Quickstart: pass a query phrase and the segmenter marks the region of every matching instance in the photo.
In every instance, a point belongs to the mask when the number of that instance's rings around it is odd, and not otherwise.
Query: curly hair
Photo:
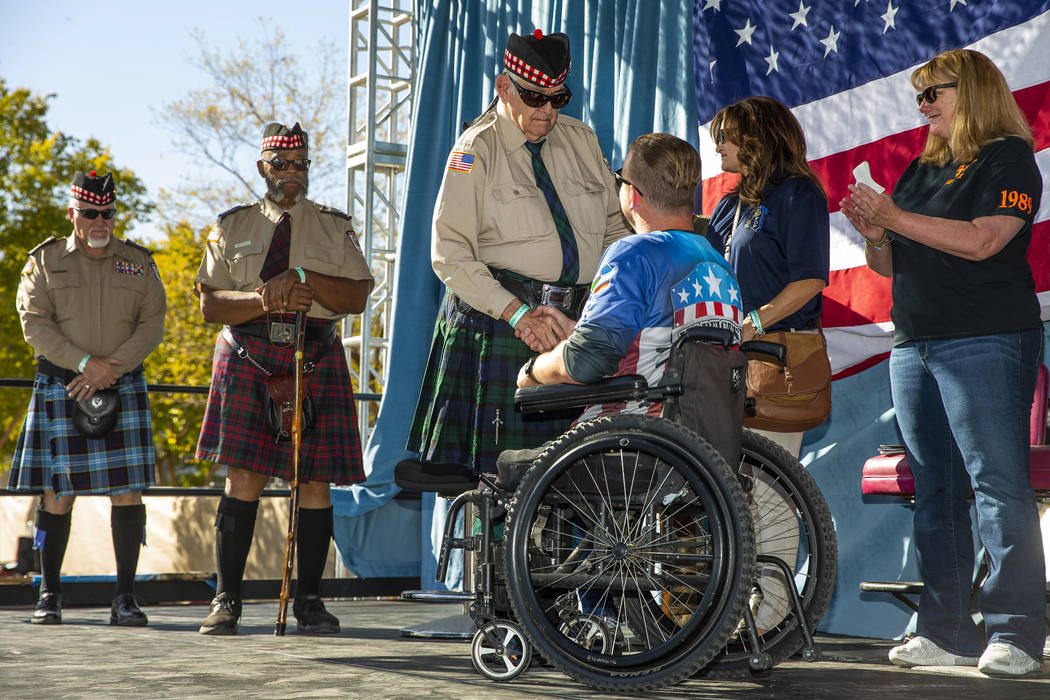
[[[807,163],[805,137],[798,121],[788,108],[774,98],[753,95],[726,107],[715,115],[710,126],[711,137],[717,142],[721,136],[739,147],[738,159],[742,167],[740,183],[730,193],[738,195],[743,203],[750,206],[758,206],[764,191],[774,173],[780,172],[790,176],[804,177],[812,180],[824,194],[824,189],[818,177]]]

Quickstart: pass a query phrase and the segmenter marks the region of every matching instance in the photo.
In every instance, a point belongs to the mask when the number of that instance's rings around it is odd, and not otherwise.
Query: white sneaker
[[[927,638],[920,636],[916,636],[904,644],[892,648],[889,653],[889,661],[894,665],[906,668],[917,666],[978,666],[978,657],[963,656],[954,654],[944,650]]]
[[[980,658],[978,665],[979,671],[990,676],[1020,676],[1036,672],[1041,669],[1041,660],[1035,659],[1019,648],[1007,643],[998,642],[989,644]]]

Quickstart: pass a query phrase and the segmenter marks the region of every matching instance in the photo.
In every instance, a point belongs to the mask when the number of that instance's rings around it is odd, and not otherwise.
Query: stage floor
[[[0,608],[0,696],[7,698],[196,698],[208,696],[266,698],[364,697],[371,698],[524,698],[528,697],[613,698],[576,683],[550,667],[535,666],[513,682],[497,685],[477,675],[470,662],[468,642],[403,637],[399,630],[459,613],[459,605],[374,601],[331,601],[327,607],[341,619],[341,634],[322,638],[296,634],[290,610],[288,635],[279,639],[272,634],[278,604],[274,601],[245,604],[238,637],[207,637],[196,632],[208,609],[200,604],[145,607],[151,624],[144,628],[119,628],[108,626],[108,608],[66,608],[63,625],[44,627],[28,624],[28,609]],[[1043,664],[1048,673],[1035,680],[993,680],[973,669],[905,670],[892,667],[885,658],[891,641],[820,637],[825,659],[813,664],[795,658],[775,668],[769,677],[757,681],[735,682],[694,680],[647,696],[657,698],[926,698],[950,700],[980,697],[1006,700],[1050,697],[1050,663]]]

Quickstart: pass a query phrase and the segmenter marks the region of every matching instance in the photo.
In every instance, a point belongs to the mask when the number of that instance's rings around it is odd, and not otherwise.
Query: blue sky
[[[308,0],[299,4],[271,0],[184,0],[178,4],[145,0],[30,0],[0,0],[4,31],[0,47],[0,75],[11,88],[26,87],[39,94],[54,93],[48,117],[50,127],[82,139],[93,137],[109,147],[118,165],[135,170],[154,196],[161,187],[171,189],[181,177],[192,176],[198,166],[171,150],[169,134],[158,125],[153,115],[163,104],[205,84],[207,78],[191,62],[197,49],[189,31],[199,27],[216,49],[218,42],[262,36],[258,17],[272,20],[270,26],[280,26],[295,47],[308,48],[324,35],[346,46],[350,0]],[[130,232],[131,237],[148,241],[156,235],[155,227],[147,223]]]

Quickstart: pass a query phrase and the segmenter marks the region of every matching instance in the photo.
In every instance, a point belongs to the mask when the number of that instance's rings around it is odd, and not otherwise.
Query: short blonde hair
[[[945,81],[958,83],[955,114],[952,121],[950,139],[945,139],[929,132],[920,161],[943,167],[951,161],[962,163],[973,160],[981,148],[1006,136],[1018,136],[1034,148],[1034,141],[1029,123],[1019,107],[1002,73],[987,56],[979,52],[967,49],[956,49],[938,55],[912,73],[911,82],[916,90]]]

